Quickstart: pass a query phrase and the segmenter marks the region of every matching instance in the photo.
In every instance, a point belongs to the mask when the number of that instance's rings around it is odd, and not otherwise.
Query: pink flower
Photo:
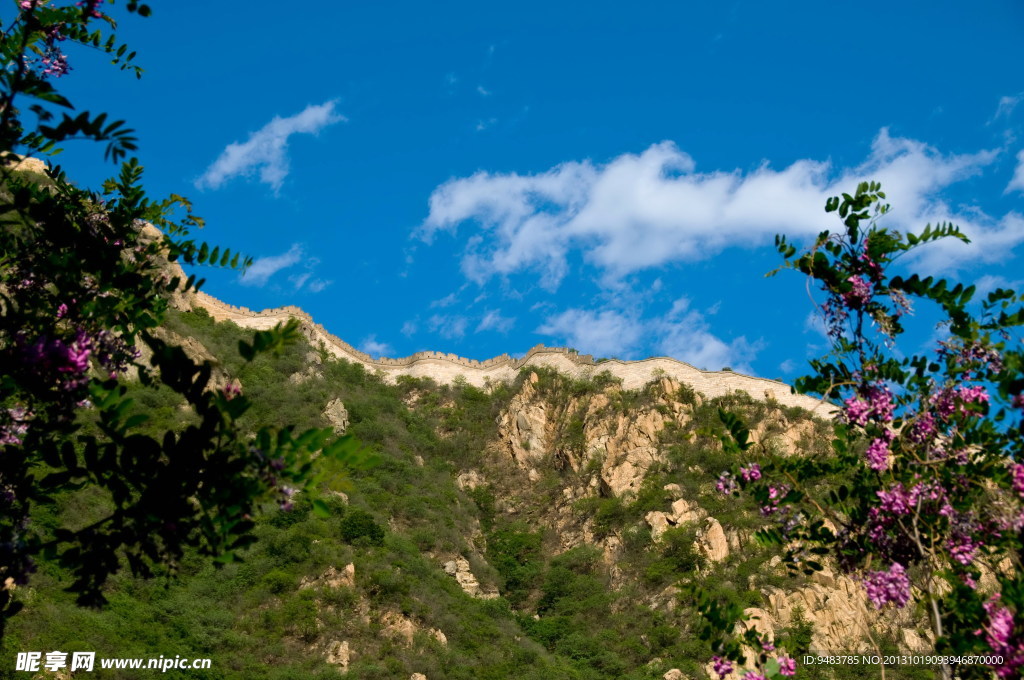
[[[910,583],[904,568],[901,564],[894,562],[888,571],[881,571],[869,572],[864,579],[865,589],[868,597],[878,610],[888,603],[893,603],[899,608],[905,607],[910,598]]]
[[[888,466],[890,452],[889,447],[889,440],[884,437],[873,439],[866,452],[866,456],[869,466],[876,471],[884,471]]]
[[[871,410],[868,404],[854,397],[850,397],[844,401],[845,409],[845,416],[848,423],[863,426],[867,424],[868,419]]]
[[[235,380],[226,384],[222,389],[222,393],[225,399],[229,401],[242,394],[241,386]]]
[[[951,555],[956,561],[965,566],[971,564],[974,560],[980,545],[971,536],[961,533],[956,533],[946,542]]]
[[[1015,463],[1011,465],[1012,483],[1014,491],[1016,491],[1021,498],[1024,498],[1024,464],[1020,463]]]
[[[989,398],[986,389],[982,386],[967,387],[963,386],[956,389],[956,394],[960,399],[966,403],[989,403]]]
[[[712,660],[713,668],[714,672],[719,675],[719,678],[724,678],[728,675],[733,672],[733,667],[732,662],[719,656],[714,656]]]
[[[779,674],[787,676],[793,676],[796,672],[796,663],[793,658],[786,656],[781,656],[778,658],[779,668]]]
[[[847,305],[852,308],[858,308],[862,307],[868,303],[872,296],[872,286],[865,278],[858,276],[851,276],[846,279],[852,286],[851,290],[843,294],[843,298]]]
[[[738,490],[738,485],[734,477],[728,472],[723,472],[718,479],[716,484],[716,488],[720,493],[728,495]]]
[[[859,258],[865,265],[869,272],[869,274],[873,280],[880,281],[883,277],[883,271],[880,265],[876,262],[865,252]]]
[[[761,471],[758,463],[754,463],[749,468],[743,467],[740,468],[740,472],[742,480],[745,482],[755,481],[761,479]]]
[[[919,415],[919,416],[910,429],[909,438],[913,443],[922,443],[930,438],[937,431],[934,418],[929,412],[925,412]]]

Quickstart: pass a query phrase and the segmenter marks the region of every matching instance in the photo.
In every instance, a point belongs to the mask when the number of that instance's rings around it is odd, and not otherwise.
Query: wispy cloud
[[[278,255],[268,256],[256,259],[240,278],[240,284],[259,287],[265,285],[273,275],[280,271],[294,266],[303,259],[303,247],[299,244],[293,244],[286,253]]]
[[[393,348],[387,343],[377,341],[375,335],[369,335],[359,344],[358,349],[373,356],[378,357],[392,355],[394,352]]]
[[[306,288],[309,292],[317,293],[321,292],[334,282],[330,280],[325,280],[317,278],[317,279],[312,280]]]
[[[697,171],[695,161],[670,141],[656,144],[639,154],[624,154],[601,166],[589,160],[562,163],[545,172],[530,175],[482,173],[451,180],[437,187],[429,199],[429,214],[416,233],[428,244],[440,232],[453,233],[468,226],[473,232],[462,256],[461,269],[469,279],[481,284],[492,277],[530,270],[537,273],[544,288],[555,290],[567,273],[569,253],[576,251],[603,273],[603,283],[612,284],[631,273],[675,262],[704,260],[729,247],[749,247],[769,242],[776,233],[812,237],[830,224],[821,211],[827,197],[847,190],[863,179],[879,179],[896,208],[887,218],[889,227],[919,230],[927,223],[955,221],[971,236],[972,243],[929,244],[919,261],[920,268],[935,272],[1003,258],[1024,239],[1024,219],[1012,212],[999,220],[974,210],[954,210],[939,196],[946,187],[979,173],[996,159],[997,150],[949,156],[920,141],[892,137],[885,128],[875,137],[868,158],[858,166],[836,170],[827,162],[803,159],[777,171],[765,163],[751,172]]]
[[[316,134],[328,125],[347,120],[335,111],[336,101],[332,100],[319,105],[310,105],[294,116],[283,118],[277,116],[257,132],[252,133],[245,143],[230,143],[195,183],[198,188],[217,189],[230,179],[239,176],[248,176],[259,170],[259,181],[271,186],[276,193],[289,173],[288,144],[289,138],[295,134]]]
[[[291,246],[288,251],[278,255],[274,255],[257,258],[238,280],[244,285],[259,287],[265,286],[276,273],[289,269],[301,264],[301,270],[287,277],[294,291],[302,289],[315,293],[320,292],[332,283],[315,276],[315,270],[320,263],[318,258],[306,256],[305,247],[297,243]]]
[[[595,311],[579,309],[568,309],[547,319],[544,324],[537,328],[536,332],[557,338],[571,347],[596,356],[619,357],[632,355],[642,335],[643,329],[637,319],[617,310],[607,310]]]
[[[481,85],[478,85],[476,90],[479,95],[483,97],[489,97],[492,93]]]
[[[1024,98],[1024,92],[1013,96],[1005,96],[1001,97],[992,120],[998,120],[1002,118],[1009,118],[1017,106]]]
[[[712,332],[705,313],[690,308],[690,302],[686,297],[676,300],[668,314],[658,318],[641,318],[636,312],[615,309],[589,310],[573,308],[548,317],[536,332],[553,337],[581,351],[599,356],[622,358],[635,358],[642,351],[678,358],[702,369],[715,370],[728,366],[740,371],[751,372],[750,363],[764,346],[762,341],[749,342],[745,336],[726,342]],[[645,345],[647,338],[658,338],[653,345]]]
[[[485,120],[479,119],[474,129],[478,132],[483,131],[491,127],[497,123],[497,118],[492,117]]]
[[[428,319],[427,324],[430,331],[438,334],[442,337],[448,339],[456,339],[461,338],[465,335],[468,324],[468,320],[466,317],[457,315],[433,315]]]
[[[444,308],[453,305],[457,300],[458,292],[453,292],[442,298],[435,300],[430,303],[430,308]]]
[[[974,300],[983,300],[992,292],[999,288],[1008,289],[1019,291],[1024,287],[1024,280],[1017,279],[1011,280],[1003,276],[993,275],[984,275],[975,282],[976,289],[975,293]]]
[[[1022,150],[1016,155],[1017,163],[1013,177],[1006,188],[1005,193],[1012,191],[1020,191],[1024,192],[1024,150]]]
[[[741,372],[752,373],[751,363],[765,346],[763,340],[748,341],[745,335],[726,342],[712,332],[704,314],[690,308],[690,301],[685,297],[677,300],[667,316],[652,321],[649,325],[650,336],[658,338],[656,349],[661,353],[680,359],[705,370],[717,370],[728,367]]]
[[[508,332],[514,326],[515,318],[506,317],[502,316],[498,310],[488,310],[485,314],[476,328],[476,332],[492,330],[503,334]]]

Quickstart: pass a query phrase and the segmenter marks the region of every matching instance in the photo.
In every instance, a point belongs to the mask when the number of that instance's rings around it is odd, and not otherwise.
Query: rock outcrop
[[[482,587],[477,578],[473,573],[469,561],[460,555],[454,559],[447,562],[443,565],[444,571],[451,576],[455,578],[462,590],[472,597],[484,599],[492,599],[498,597],[498,592],[496,590]]]
[[[346,431],[350,421],[348,412],[341,399],[334,399],[327,404],[322,414],[334,430],[336,434],[343,435]]]
[[[351,588],[355,586],[355,564],[349,563],[340,571],[333,566],[329,566],[324,573],[316,577],[305,577],[300,582],[300,589],[315,588],[326,588],[335,589],[343,587]]]
[[[325,652],[325,660],[330,664],[338,666],[342,673],[347,672],[351,661],[351,651],[348,641],[333,640],[328,643]]]

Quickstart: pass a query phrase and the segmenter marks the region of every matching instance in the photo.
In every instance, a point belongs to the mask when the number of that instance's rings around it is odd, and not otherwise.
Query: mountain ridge
[[[230,321],[243,328],[265,330],[283,321],[296,319],[313,346],[321,346],[335,357],[359,364],[371,371],[381,371],[388,382],[394,382],[400,376],[432,379],[441,384],[452,384],[460,377],[478,388],[494,381],[510,382],[525,367],[544,366],[575,378],[591,378],[605,371],[621,381],[625,389],[637,389],[661,377],[672,378],[712,398],[742,391],[759,400],[775,401],[784,406],[803,408],[820,417],[829,417],[835,408],[826,401],[794,392],[786,383],[730,371],[707,371],[670,357],[652,357],[640,360],[609,359],[598,362],[592,357],[564,347],[549,347],[539,344],[529,349],[520,360],[506,354],[481,361],[436,351],[418,352],[407,357],[374,359],[333,334],[301,308],[292,305],[258,311],[226,303],[204,292],[197,292],[191,298],[191,304],[201,307],[217,321]]]

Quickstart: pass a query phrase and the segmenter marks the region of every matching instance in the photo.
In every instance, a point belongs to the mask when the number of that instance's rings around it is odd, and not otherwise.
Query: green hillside
[[[785,454],[776,436],[803,423],[798,455],[821,455],[821,427],[798,409],[784,409],[742,396],[707,401],[687,388],[658,380],[641,390],[623,391],[610,376],[580,382],[543,370],[524,371],[514,383],[479,389],[461,382],[448,386],[404,377],[396,386],[302,342],[247,364],[238,357],[237,344],[249,333],[197,310],[171,313],[165,330],[197,341],[214,357],[220,374],[237,379],[255,405],[245,417],[249,425],[325,426],[324,405],[340,398],[351,420],[347,432],[377,455],[373,467],[346,475],[329,469],[321,494],[330,516],[313,513],[311,499],[299,495],[290,511],[268,506],[256,519],[256,543],[236,562],[214,566],[207,557],[191,554],[174,570],[145,581],[120,572],[107,586],[108,607],[97,610],[79,608],[67,591],[69,576],[45,560],[20,597],[27,605],[11,622],[0,657],[0,669],[12,669],[16,651],[87,650],[108,657],[210,657],[210,670],[167,671],[166,678],[292,678],[405,679],[419,672],[429,680],[662,678],[672,668],[691,678],[702,678],[713,651],[697,634],[694,615],[679,586],[694,581],[745,607],[765,607],[764,588],[791,590],[807,583],[768,566],[775,554],[748,538],[761,521],[752,502],[722,496],[713,490],[715,477],[730,464],[717,439],[719,406],[728,406],[763,426],[763,456]],[[660,462],[647,469],[637,490],[616,496],[599,482],[603,458],[588,448],[587,427],[624,422],[664,414],[656,445]],[[498,421],[525,385],[550,416],[551,446],[527,472],[503,450]],[[681,522],[654,540],[647,514],[667,511],[678,497],[688,499],[740,539],[743,548],[712,564],[697,545],[701,522]],[[37,510],[32,521],[45,532],[65,523],[79,527],[103,511],[104,499],[85,487]],[[134,384],[128,394],[155,431],[188,423],[189,415],[173,394]],[[813,626],[799,615],[775,634],[776,643],[795,655],[809,652]],[[452,573],[467,563],[485,598],[467,595]],[[134,678],[156,671],[105,670],[98,677]],[[887,678],[930,677],[890,667]],[[884,649],[897,650],[896,641],[876,634]],[[827,670],[807,668],[806,677],[831,677]],[[686,413],[684,425],[671,420],[671,413]]]

